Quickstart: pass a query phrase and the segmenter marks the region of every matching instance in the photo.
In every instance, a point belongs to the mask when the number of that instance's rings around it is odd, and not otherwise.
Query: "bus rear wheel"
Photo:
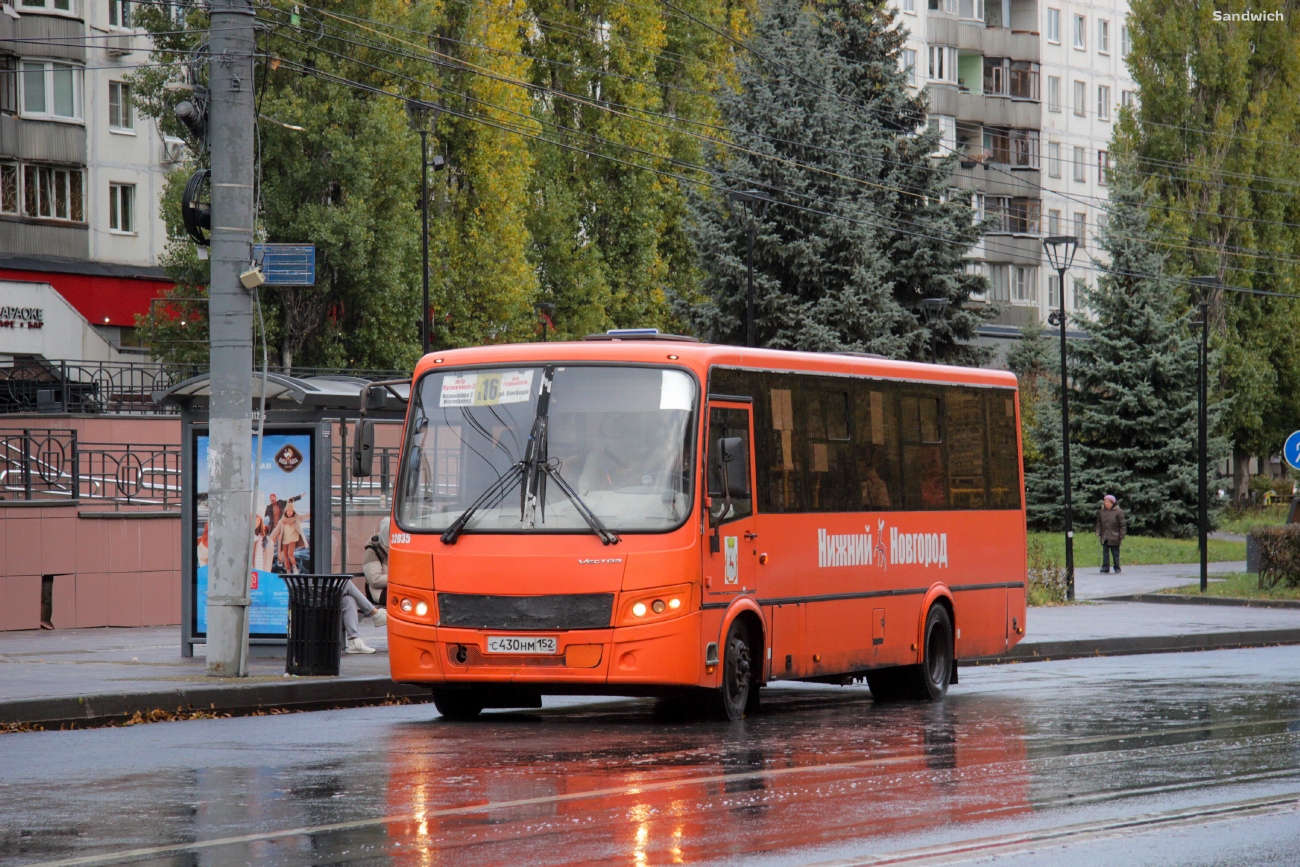
[[[742,720],[751,705],[757,706],[756,686],[754,682],[753,663],[751,658],[749,629],[744,619],[736,618],[729,628],[724,646],[724,653],[722,661],[722,683],[713,693],[711,702],[713,715],[721,720],[734,721]]]
[[[448,720],[459,721],[471,720],[477,718],[485,706],[483,700],[472,691],[466,690],[433,690],[433,702],[440,715]]]
[[[934,604],[928,612],[923,633],[923,662],[918,665],[886,668],[868,672],[866,678],[874,700],[883,702],[904,699],[934,701],[944,697],[950,683],[954,664],[953,632],[950,615],[943,604]]]

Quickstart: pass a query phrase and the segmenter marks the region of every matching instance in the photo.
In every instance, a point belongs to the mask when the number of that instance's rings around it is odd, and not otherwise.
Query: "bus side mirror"
[[[385,388],[367,388],[365,394],[365,409],[367,412],[374,411],[381,411],[387,408],[387,392]]]
[[[739,437],[725,437],[718,440],[717,453],[721,462],[720,472],[724,494],[729,499],[748,499],[750,495],[748,470],[744,440]]]
[[[373,471],[374,445],[374,422],[370,420],[362,420],[358,426],[356,439],[352,454],[352,476],[360,478],[369,477]]]

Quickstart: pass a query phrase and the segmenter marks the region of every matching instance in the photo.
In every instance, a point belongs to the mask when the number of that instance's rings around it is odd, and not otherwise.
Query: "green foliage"
[[[1264,586],[1264,580],[1261,575],[1250,573],[1214,573],[1208,585],[1206,596],[1240,599],[1261,599],[1268,600],[1277,599],[1300,600],[1300,586],[1290,587],[1283,585],[1275,585]],[[1163,593],[1173,595],[1200,595],[1199,583],[1159,591]]]
[[[1098,284],[1086,299],[1095,319],[1087,324],[1089,339],[1075,342],[1070,358],[1072,453],[1076,502],[1098,503],[1107,492],[1116,495],[1125,511],[1131,533],[1178,537],[1192,536],[1197,526],[1197,393],[1199,354],[1197,333],[1190,328],[1189,314],[1179,312],[1176,291],[1165,273],[1165,263],[1143,205],[1145,197],[1129,166],[1123,163],[1112,172],[1108,223],[1101,233],[1101,247],[1107,255]],[[1227,455],[1226,442],[1216,437],[1209,442],[1211,466]],[[1212,431],[1221,407],[1210,406],[1210,423]]]
[[[908,92],[898,58],[906,37],[882,0],[830,0],[806,5],[800,0],[772,0],[748,41],[770,64],[748,54],[737,61],[737,94],[722,101],[721,116],[734,134],[733,147],[711,146],[707,155],[718,184],[730,190],[773,189],[779,202],[756,216],[754,258],[757,344],[769,347],[824,351],[859,350],[900,358],[928,359],[931,334],[918,307],[921,298],[942,297],[950,303],[933,328],[940,357],[949,362],[972,363],[986,356],[970,344],[981,316],[964,305],[971,293],[984,289],[983,278],[966,272],[961,257],[981,236],[964,197],[949,194],[948,175],[956,157],[936,158],[937,132],[914,135],[926,115],[925,98]],[[677,308],[708,340],[744,344],[746,323],[748,216],[724,195],[708,190],[693,196],[693,234],[705,275],[703,301],[678,296]]]
[[[1112,151],[1134,156],[1139,167],[1153,176],[1149,194],[1155,220],[1170,245],[1168,255],[1169,274],[1213,274],[1228,285],[1300,294],[1296,259],[1300,257],[1300,199],[1293,194],[1300,174],[1300,18],[1287,13],[1282,21],[1214,22],[1213,12],[1269,11],[1280,7],[1274,2],[1251,6],[1240,0],[1215,5],[1186,0],[1133,0],[1129,19],[1134,45],[1127,61],[1142,94],[1138,116],[1124,112]],[[1300,343],[1293,338],[1300,326],[1300,302],[1225,292],[1214,299],[1211,316],[1219,358],[1215,378],[1220,389],[1233,398],[1220,423],[1240,457],[1277,452],[1300,412]]]
[[[1028,571],[1027,602],[1031,606],[1049,606],[1065,604],[1067,600],[1068,578],[1060,557],[1049,554],[1047,546],[1042,538],[1030,538],[1027,545]]]
[[[1300,525],[1292,524],[1273,527],[1258,527],[1252,533],[1259,550],[1259,587],[1266,590],[1275,587],[1300,588]]]

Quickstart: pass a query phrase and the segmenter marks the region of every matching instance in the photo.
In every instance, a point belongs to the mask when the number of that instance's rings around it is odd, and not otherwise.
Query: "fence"
[[[181,501],[181,453],[179,445],[98,443],[80,442],[75,431],[47,429],[25,429],[0,433],[0,498],[19,501],[78,502],[84,505],[110,505],[115,508],[179,509]]]
[[[206,372],[206,366],[145,362],[82,362],[21,358],[0,369],[0,413],[174,414],[177,408],[156,404],[154,396],[175,384]],[[374,380],[404,378],[410,372],[310,368],[294,370],[293,375],[300,378],[342,376]]]

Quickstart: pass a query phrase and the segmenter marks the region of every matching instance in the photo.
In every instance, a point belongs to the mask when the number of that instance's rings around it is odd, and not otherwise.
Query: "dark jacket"
[[[1126,521],[1124,513],[1118,505],[1111,509],[1106,509],[1103,505],[1098,514],[1096,532],[1101,542],[1110,545],[1120,545],[1126,534]]]

